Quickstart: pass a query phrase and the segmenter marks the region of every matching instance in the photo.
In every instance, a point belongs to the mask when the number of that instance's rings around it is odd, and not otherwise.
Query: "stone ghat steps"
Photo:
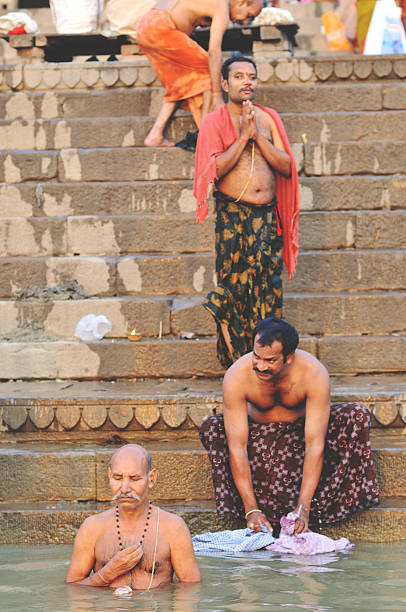
[[[47,181],[0,184],[1,203],[0,218],[23,217],[66,217],[82,215],[91,216],[95,214],[95,202],[97,202],[97,213],[101,216],[148,214],[166,215],[194,213],[195,207],[191,179],[177,180],[116,181],[68,182]],[[361,175],[300,177],[302,217],[308,212],[346,210],[383,210],[405,209],[404,194],[406,187],[406,177],[404,173],[392,176],[378,175]]]
[[[28,330],[27,341],[3,343],[0,357],[1,379],[74,379],[89,380],[129,378],[187,377],[196,376],[204,377],[221,376],[224,372],[216,357],[216,338],[146,340],[132,343],[128,340],[102,340],[96,343],[81,343],[77,341],[54,341]],[[389,335],[359,335],[312,337],[302,337],[300,347],[318,357],[327,368],[331,375],[404,372],[404,360],[406,336],[395,334]]]
[[[196,448],[197,428],[205,417],[222,412],[221,378],[207,379],[193,377],[188,379],[151,379],[132,381],[47,381],[23,382],[22,380],[0,384],[0,409],[2,424],[0,439],[2,443],[33,442],[37,444],[25,447],[35,450],[50,450],[52,444],[67,443],[77,449],[77,444],[118,444],[137,441],[141,443],[147,442],[151,449],[162,448],[162,443],[170,441],[172,449],[176,449],[179,443],[188,450]],[[371,413],[371,422],[376,446],[391,445],[392,435],[400,441],[399,435],[404,435],[406,420],[406,383],[403,375],[371,375],[373,376],[337,377],[332,378],[331,404],[351,402],[363,403]]]
[[[106,256],[144,254],[206,253],[214,250],[215,216],[211,216],[202,224],[196,225],[194,213],[165,215],[153,214],[127,215],[70,215],[66,217],[37,217],[31,218],[3,217],[0,230],[0,257],[67,256]],[[317,250],[391,249],[395,244],[398,251],[406,247],[406,210],[357,211],[337,211],[303,212],[300,217],[300,246],[302,252]]]
[[[131,181],[178,180],[193,179],[194,159],[190,153],[177,148],[155,148],[132,147],[128,148],[70,149],[35,151],[0,151],[0,181],[7,183],[23,183],[29,181],[36,181],[40,183],[57,180],[59,182],[98,182],[105,181],[114,182]],[[394,141],[352,141],[294,144],[294,152],[298,171],[308,176],[330,176],[367,174],[372,175],[403,174],[406,162],[406,139]]]
[[[3,475],[0,487],[0,501],[5,502],[16,501],[20,502],[39,501],[47,502],[56,501],[111,501],[111,493],[108,483],[107,466],[114,449],[103,447],[82,446],[78,448],[64,448],[64,445],[43,445],[28,444],[0,445],[0,465]],[[146,443],[143,445],[151,451],[152,463],[159,473],[157,484],[151,492],[151,499],[164,501],[177,500],[206,500],[214,498],[210,464],[206,451],[198,440],[187,442],[181,440],[174,442]],[[400,497],[404,499],[406,507],[406,435],[388,436],[379,436],[372,439],[373,457],[381,498]]]
[[[145,87],[139,88],[113,88],[97,90],[34,91],[0,92],[0,115],[4,120],[28,119],[60,119],[107,117],[154,117],[158,113],[164,91],[159,87]],[[405,96],[406,86],[404,81],[392,81],[388,79],[383,81],[358,82],[349,80],[334,82],[330,81],[315,83],[288,83],[275,86],[262,84],[258,87],[256,98],[257,103],[274,107],[280,113],[315,113],[315,99],[318,107],[324,112],[355,111],[406,110]]]
[[[9,150],[56,150],[68,148],[90,148],[127,147],[141,146],[154,121],[154,117],[142,116],[112,117],[91,118],[56,118],[28,119],[14,118],[0,121],[0,148]],[[289,138],[292,143],[302,142],[303,134],[308,142],[346,141],[357,141],[406,140],[406,110],[396,110],[388,111],[379,111],[308,112],[299,114],[290,112],[281,114]],[[189,114],[175,117],[167,131],[167,137],[176,142],[182,139],[187,131],[197,130]]]
[[[164,336],[171,334],[178,337],[184,332],[192,332],[197,336],[213,336],[216,332],[215,319],[201,306],[203,298],[199,296],[182,296],[174,298],[156,295],[149,297],[105,297],[82,299],[39,299],[35,297],[16,301],[10,298],[0,300],[0,336],[8,336],[12,342],[14,334],[28,327],[40,329],[54,339],[73,339],[76,325],[80,318],[88,314],[105,315],[112,322],[113,328],[105,337],[123,339],[135,328],[144,338],[157,337],[160,332]],[[291,294],[287,284],[284,299],[284,317],[305,335],[370,334],[387,334],[405,332],[406,310],[406,291],[355,293],[349,296],[347,292],[331,294],[322,293],[306,294]]]
[[[98,256],[20,257],[4,257],[0,259],[0,298],[12,298],[16,290],[25,290],[28,286],[52,287],[63,281],[74,278],[81,285],[88,296],[110,297],[119,296],[148,296],[157,295],[173,297],[188,295],[205,295],[214,288],[214,255],[210,253],[181,253],[177,254],[132,255],[103,257]],[[343,292],[356,293],[376,291],[404,291],[406,286],[404,259],[404,249],[350,249],[325,251],[315,250],[300,253],[296,274],[291,284],[285,286],[293,293],[332,293]]]
[[[90,515],[110,508],[112,504],[102,503],[82,503],[10,503],[0,504],[0,544],[31,543],[72,543],[80,525]],[[391,542],[406,539],[406,504],[403,498],[388,498],[379,506],[356,515],[345,521],[332,525],[322,527],[322,533],[334,538],[347,537],[352,541]],[[209,531],[217,531],[225,529],[234,529],[244,525],[227,517],[218,517],[213,502],[201,501],[197,502],[177,502],[158,504],[163,508],[181,515],[188,525],[192,535]]]

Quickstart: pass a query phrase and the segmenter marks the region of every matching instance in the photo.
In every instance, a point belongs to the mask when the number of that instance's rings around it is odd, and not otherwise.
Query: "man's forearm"
[[[259,134],[256,139],[256,143],[260,149],[265,159],[272,168],[284,176],[289,178],[291,175],[291,163],[289,155],[285,152],[278,149],[269,141],[261,135]]]
[[[239,493],[245,509],[245,512],[257,507],[257,503],[254,492],[252,482],[252,477],[247,452],[243,447],[238,449],[230,449],[230,466],[235,485]]]
[[[227,150],[220,154],[216,158],[216,175],[217,179],[219,179],[229,172],[236,165],[240,159],[247,142],[244,138],[237,138]]]
[[[308,449],[305,453],[302,476],[302,482],[298,499],[297,506],[302,505],[308,510],[310,510],[310,505],[319,482],[323,464],[323,459],[324,453],[318,449]]]
[[[104,576],[104,574],[98,571],[93,573],[87,577],[81,580],[75,581],[66,581],[66,582],[83,586],[104,587],[108,586],[115,579],[110,579]]]

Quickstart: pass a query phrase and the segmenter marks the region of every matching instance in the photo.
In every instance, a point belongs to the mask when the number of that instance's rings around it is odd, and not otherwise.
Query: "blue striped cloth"
[[[193,548],[196,553],[200,553],[217,551],[232,552],[247,552],[259,550],[273,543],[275,539],[269,531],[262,525],[262,532],[256,533],[250,529],[227,530],[218,532],[208,532],[203,534],[197,535],[193,537]]]

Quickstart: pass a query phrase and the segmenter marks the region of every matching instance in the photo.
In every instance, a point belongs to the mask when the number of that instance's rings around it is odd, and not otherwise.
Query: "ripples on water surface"
[[[71,552],[71,546],[0,546],[0,602],[2,612],[22,612],[36,610],[43,612],[112,612],[129,610],[167,612],[254,612],[258,610],[283,611],[320,611],[345,612],[406,611],[406,542],[397,544],[358,544],[350,552],[307,557],[273,555],[266,551],[223,558],[215,556],[198,556],[203,576],[202,585],[171,586],[148,592],[138,592],[128,599],[119,599],[106,589],[67,586],[63,582]]]

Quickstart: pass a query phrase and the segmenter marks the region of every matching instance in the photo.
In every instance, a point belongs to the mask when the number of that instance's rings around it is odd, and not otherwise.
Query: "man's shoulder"
[[[172,512],[159,508],[160,523],[165,534],[168,539],[172,539],[186,534],[190,536],[188,528],[183,518],[176,514]]]
[[[215,14],[220,12],[222,13],[226,12],[228,15],[229,9],[227,0],[200,0],[199,5],[201,11],[207,12],[211,17]]]
[[[106,523],[111,517],[113,514],[113,509],[108,509],[108,510],[92,515],[86,518],[82,524],[81,529],[86,530],[90,532],[96,532],[99,530],[104,528]]]
[[[321,377],[328,381],[329,380],[329,376],[326,368],[319,359],[310,353],[301,349],[296,349],[295,354],[295,360],[296,368],[300,371],[302,375],[310,378],[310,380],[314,380],[314,377]]]
[[[251,352],[244,355],[237,360],[229,367],[224,376],[223,383],[223,390],[232,384],[234,389],[236,385],[241,386],[242,389],[245,388],[245,383],[250,374],[252,370],[252,352]]]
[[[199,129],[199,133],[206,128],[210,127],[211,131],[214,128],[221,130],[221,124],[223,117],[224,119],[224,114],[226,110],[226,104],[224,103],[221,107],[207,114],[202,120],[201,125]]]

